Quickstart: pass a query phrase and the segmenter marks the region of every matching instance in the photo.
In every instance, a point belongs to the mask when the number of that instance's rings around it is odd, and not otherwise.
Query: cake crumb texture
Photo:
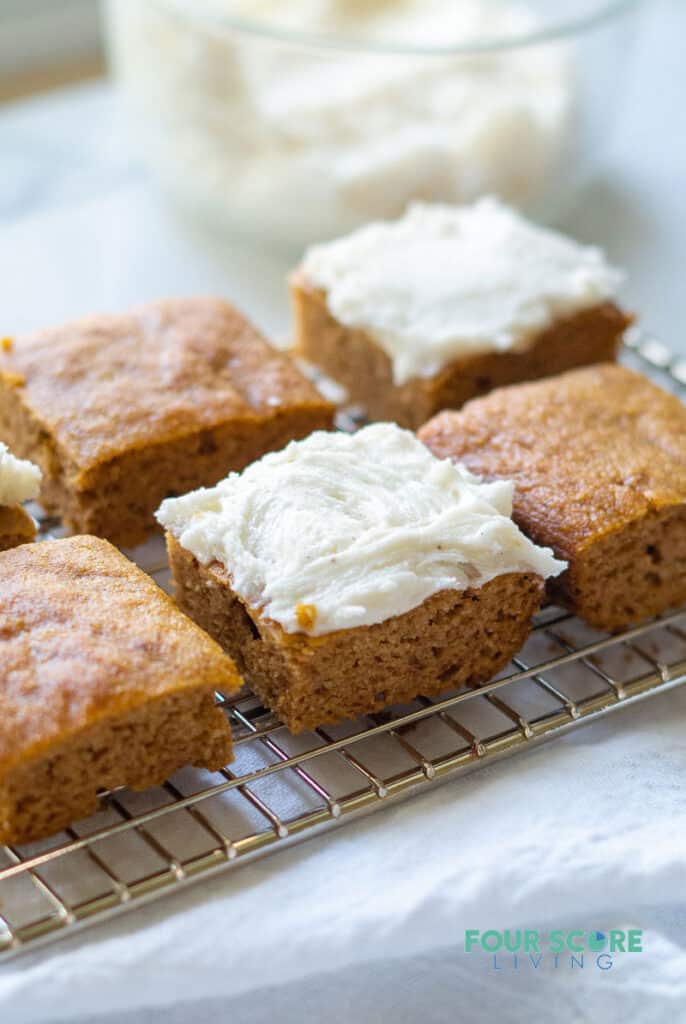
[[[497,576],[519,571],[544,577],[562,572],[567,565],[530,542],[511,519],[512,484],[501,481],[485,484],[448,459],[437,460],[414,434],[389,423],[369,425],[353,433],[320,431],[260,460],[216,485],[163,503],[157,518],[203,566],[217,561],[230,573],[233,592],[288,633],[324,634],[379,623],[413,609],[438,591],[476,589]]]
[[[400,386],[415,377],[432,376],[457,359],[485,352],[503,352],[529,348],[536,335],[556,322],[614,299],[624,275],[609,265],[602,250],[537,225],[494,197],[483,197],[469,206],[414,202],[399,220],[372,222],[343,237],[308,248],[300,268],[305,279],[324,293],[327,308],[338,323],[366,331],[393,361],[393,383]]]
[[[524,642],[531,628],[531,619],[540,604],[544,581],[535,574],[515,573],[499,576],[477,589],[437,592],[417,608],[374,625],[339,630],[319,637],[286,633],[279,624],[265,618],[233,594],[229,574],[217,563],[204,567],[168,533],[167,540],[179,606],[234,657],[240,671],[258,696],[294,733],[377,711],[389,705],[408,701],[420,694],[439,694],[463,685],[483,683],[503,668]]]
[[[224,713],[214,704],[214,691],[232,692],[241,685],[234,665],[211,639],[189,621],[153,581],[106,542],[88,536],[19,547],[0,555],[0,691],[3,705],[0,723],[0,843],[25,842],[52,833],[98,808],[97,791],[125,785],[140,789],[161,782],[183,764],[193,764],[217,770],[231,759],[231,733]]]
[[[417,429],[432,416],[444,409],[459,409],[468,401],[499,387],[558,374],[576,367],[614,360],[624,332],[633,319],[612,302],[605,302],[557,320],[537,333],[530,346],[522,350],[480,352],[457,357],[435,373],[411,378],[403,384],[394,383],[392,359],[366,330],[338,323],[327,307],[325,293],[313,287],[300,272],[291,277],[291,295],[295,325],[295,353],[319,368],[345,389],[351,402],[362,406],[370,420],[392,420],[405,427]]]
[[[48,511],[59,514],[73,532],[98,534],[126,547],[141,542],[155,528],[154,511],[165,497],[213,483],[287,441],[332,425],[334,410],[284,353],[276,351],[236,309],[217,298],[189,298],[156,302],[122,315],[92,317],[18,338],[10,351],[0,351],[0,433],[21,456],[33,458],[45,473],[40,499]]]
[[[626,367],[607,364],[578,370],[540,382],[502,389],[466,405],[461,412],[443,412],[422,428],[418,435],[436,456],[454,458],[485,479],[507,478],[515,481],[513,516],[534,542],[552,547],[557,555],[570,563],[568,571],[549,584],[552,595],[597,627],[614,631],[686,601],[686,409],[680,400]]]

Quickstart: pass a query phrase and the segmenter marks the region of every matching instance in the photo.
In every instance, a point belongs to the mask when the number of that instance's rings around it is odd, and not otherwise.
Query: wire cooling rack
[[[101,811],[45,842],[19,847],[0,847],[0,961],[177,890],[197,880],[240,865],[450,779],[564,733],[607,713],[686,682],[686,609],[614,636],[599,634],[563,611],[548,607],[539,615],[529,640],[508,668],[486,686],[456,691],[436,700],[423,698],[383,713],[294,737],[253,696],[243,693],[230,700],[217,695],[233,727],[236,760],[217,774],[186,768],[160,787],[140,794],[121,789],[101,795]],[[658,341],[629,335],[622,359],[648,373],[664,386],[686,399],[686,360],[678,360]],[[135,552],[137,560],[165,587],[169,572],[159,544]],[[44,536],[60,535],[58,522],[42,520]]]

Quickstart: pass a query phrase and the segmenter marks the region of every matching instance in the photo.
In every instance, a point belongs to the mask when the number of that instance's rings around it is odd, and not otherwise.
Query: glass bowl
[[[544,220],[554,220],[573,184],[601,151],[617,121],[639,0],[528,0],[290,0],[105,0],[111,61],[133,117],[140,145],[164,186],[198,217],[228,231],[293,249],[344,233],[370,219],[397,217],[412,199],[466,203],[485,193],[495,194]]]

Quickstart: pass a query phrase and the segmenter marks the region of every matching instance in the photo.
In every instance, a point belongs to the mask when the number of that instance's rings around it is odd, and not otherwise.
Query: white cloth
[[[91,1016],[106,1010],[121,1020],[136,1008],[163,1007],[200,1000],[261,1001],[263,990],[307,981],[324,973],[362,967],[375,993],[367,965],[378,960],[418,958],[426,975],[436,952],[451,946],[449,960],[470,991],[471,1020],[488,1020],[494,992],[482,1006],[472,1004],[475,993],[490,990],[494,978],[487,955],[463,953],[464,929],[509,927],[609,929],[614,926],[647,927],[654,915],[645,909],[658,904],[686,903],[686,745],[683,740],[686,690],[678,690],[619,713],[528,755],[489,767],[413,801],[217,879],[73,939],[47,953],[39,951],[0,969],[0,1019],[16,1024]],[[578,986],[618,988],[617,973],[636,996],[655,994],[686,1007],[686,961],[683,932],[671,939],[652,930],[645,939],[646,953],[618,955],[612,978],[588,964]],[[496,974],[501,985],[525,984],[534,998],[538,981],[522,970],[515,978]],[[568,969],[557,974],[572,998],[577,977]],[[558,983],[547,968],[539,976],[559,994]]]

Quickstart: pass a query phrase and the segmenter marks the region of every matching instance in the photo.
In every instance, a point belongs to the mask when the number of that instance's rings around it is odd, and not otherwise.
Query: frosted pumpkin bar
[[[468,404],[460,413],[444,412],[425,425],[418,435],[436,456],[453,458],[491,481],[503,477],[515,482],[513,518],[536,543],[549,545],[570,567],[550,584],[554,598],[600,629],[614,631],[686,602],[686,406],[650,381],[624,367],[610,364],[577,370],[549,380],[502,389]]]
[[[118,316],[96,316],[18,338],[10,350],[0,352],[0,437],[5,437],[19,455],[35,460],[43,471],[41,502],[50,512],[58,513],[73,532],[97,534],[121,546],[140,544],[155,527],[154,512],[164,497],[213,483],[287,441],[331,425],[334,409],[283,353],[276,351],[236,309],[216,298],[194,298],[157,302]]]
[[[622,335],[631,320],[613,301],[623,275],[608,265],[601,251],[537,226],[494,199],[484,199],[469,207],[416,204],[398,221],[373,223],[343,238],[310,248],[291,279],[296,354],[317,366],[347,389],[351,402],[362,405],[372,420],[390,419],[414,429],[443,408],[456,408],[497,386],[552,375],[577,366],[614,359]]]
[[[35,539],[37,531],[35,522],[22,506],[26,502],[33,500],[37,497],[40,489],[41,473],[38,467],[28,461],[18,459],[12,454],[4,443],[0,442],[0,551],[6,550]]]
[[[188,620],[154,582],[108,543],[90,536],[22,546],[0,555],[0,844],[21,843],[49,835],[97,809],[97,791],[126,785],[139,789],[161,782],[179,767],[188,763],[217,770],[231,759],[231,734],[225,715],[214,703],[214,691],[231,692],[241,685],[233,663],[210,638]]]
[[[229,652],[256,693],[294,732],[377,710],[387,705],[491,678],[523,644],[542,595],[544,577],[560,572],[565,565],[528,541],[510,519],[511,484],[482,484],[460,467],[434,458],[412,434],[391,424],[376,424],[353,435],[320,432],[269,455],[214,487],[164,502],[157,515],[166,530],[178,605]]]

